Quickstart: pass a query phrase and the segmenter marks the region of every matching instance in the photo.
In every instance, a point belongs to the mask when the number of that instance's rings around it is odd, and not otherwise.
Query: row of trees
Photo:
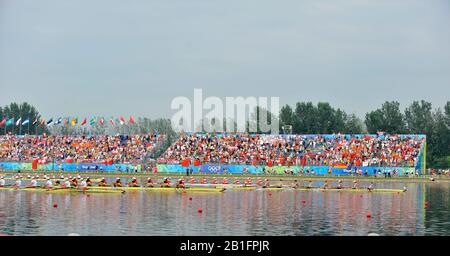
[[[286,105],[281,108],[279,117],[280,129],[286,125],[292,125],[292,133],[297,134],[320,134],[341,133],[356,134],[364,132],[364,126],[362,121],[354,114],[348,114],[344,111],[340,109],[335,109],[328,103],[321,102],[315,105],[311,102],[298,102],[293,110],[290,105]]]

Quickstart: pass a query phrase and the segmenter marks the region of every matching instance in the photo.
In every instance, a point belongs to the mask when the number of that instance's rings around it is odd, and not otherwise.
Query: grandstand
[[[0,167],[3,169],[29,169],[52,170],[74,170],[83,169],[96,170],[100,169],[107,170],[120,170],[129,168],[133,169],[138,165],[140,170],[144,162],[160,141],[164,140],[164,135],[146,134],[144,135],[120,135],[110,136],[106,135],[78,136],[60,135],[28,136],[30,135],[22,136],[12,135],[0,136]]]
[[[316,135],[277,135],[255,134],[182,134],[174,143],[162,148],[165,135],[144,134],[146,135],[136,135],[48,136],[16,136],[12,135],[0,136],[0,167],[4,169],[78,170],[98,170],[113,171],[139,167],[139,171],[144,170],[150,158],[157,158],[157,172],[183,173],[187,167],[193,168],[194,172],[213,173],[300,174],[350,174],[373,175],[387,170],[399,175],[410,173],[423,173],[425,169],[426,139],[425,135],[363,135],[359,134],[353,135],[330,134]],[[154,154],[157,148],[162,154]]]
[[[425,171],[425,155],[426,137],[422,135],[387,135],[383,134],[371,135],[347,135],[335,134],[313,135],[267,135],[259,134],[255,135],[243,134],[192,134],[180,137],[158,160],[159,168],[166,170],[181,170],[175,165],[214,166],[228,166],[223,172],[230,170],[252,170],[256,172],[267,172],[286,173],[286,169],[290,168],[289,173],[295,173],[299,174],[312,171],[316,174],[346,174],[354,172],[366,173],[372,175],[379,171],[392,170],[399,174]]]

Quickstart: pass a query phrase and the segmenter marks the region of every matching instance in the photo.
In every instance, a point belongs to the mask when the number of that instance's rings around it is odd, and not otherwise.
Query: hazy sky
[[[155,117],[170,117],[175,111],[170,109],[171,100],[177,96],[193,97],[193,88],[202,88],[207,96],[279,96],[281,105],[304,101],[328,101],[333,105],[362,116],[366,111],[377,108],[386,100],[399,100],[403,107],[417,99],[428,99],[435,106],[443,106],[450,96],[450,0],[365,1],[361,0],[332,1],[270,0],[162,0],[122,1],[0,0],[0,105],[25,101],[35,105],[45,117],[101,115],[129,115]]]

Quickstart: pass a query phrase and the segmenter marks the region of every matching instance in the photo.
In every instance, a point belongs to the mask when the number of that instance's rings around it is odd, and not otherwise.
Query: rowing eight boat
[[[114,190],[135,191],[145,191],[172,192],[222,192],[226,189],[222,188],[215,188],[193,187],[182,188],[168,187],[91,187],[91,189],[101,190],[105,190],[109,191]]]
[[[68,189],[58,188],[51,189],[39,188],[21,188],[17,189],[12,187],[1,187],[0,190],[19,191],[39,192],[58,193],[123,193],[123,191],[117,190],[108,190],[90,189],[84,190],[73,188]]]
[[[370,190],[366,188],[353,189],[349,188],[340,189],[334,188],[329,189],[317,188],[302,188],[282,187],[271,187],[267,188],[261,188],[257,190],[276,191],[292,190],[299,191],[312,191],[333,192],[359,192],[380,193],[401,193],[406,192],[406,190],[398,189],[372,189]]]

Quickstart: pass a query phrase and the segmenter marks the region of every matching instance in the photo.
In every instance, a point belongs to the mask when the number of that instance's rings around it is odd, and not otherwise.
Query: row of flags
[[[49,120],[36,118],[32,123],[32,125],[38,124],[41,125],[59,125],[63,124],[67,126],[69,125],[76,126],[78,123],[78,118],[73,118],[75,119],[70,120],[70,118],[59,118],[54,120],[51,117]],[[30,124],[30,120],[28,119],[22,121],[22,117],[15,121],[14,118],[8,119],[4,118],[0,123],[0,127],[13,125],[20,126],[20,125],[24,126]],[[122,115],[119,119],[120,125],[124,125],[126,122],[125,118]],[[89,122],[91,126],[95,125],[97,123],[97,118],[92,118]],[[131,124],[135,124],[133,116],[130,116],[128,123]],[[105,124],[105,119],[101,118],[98,122],[101,126]],[[86,118],[80,123],[81,127],[87,124],[87,120]],[[114,126],[115,124],[114,119],[109,119],[109,123]]]

